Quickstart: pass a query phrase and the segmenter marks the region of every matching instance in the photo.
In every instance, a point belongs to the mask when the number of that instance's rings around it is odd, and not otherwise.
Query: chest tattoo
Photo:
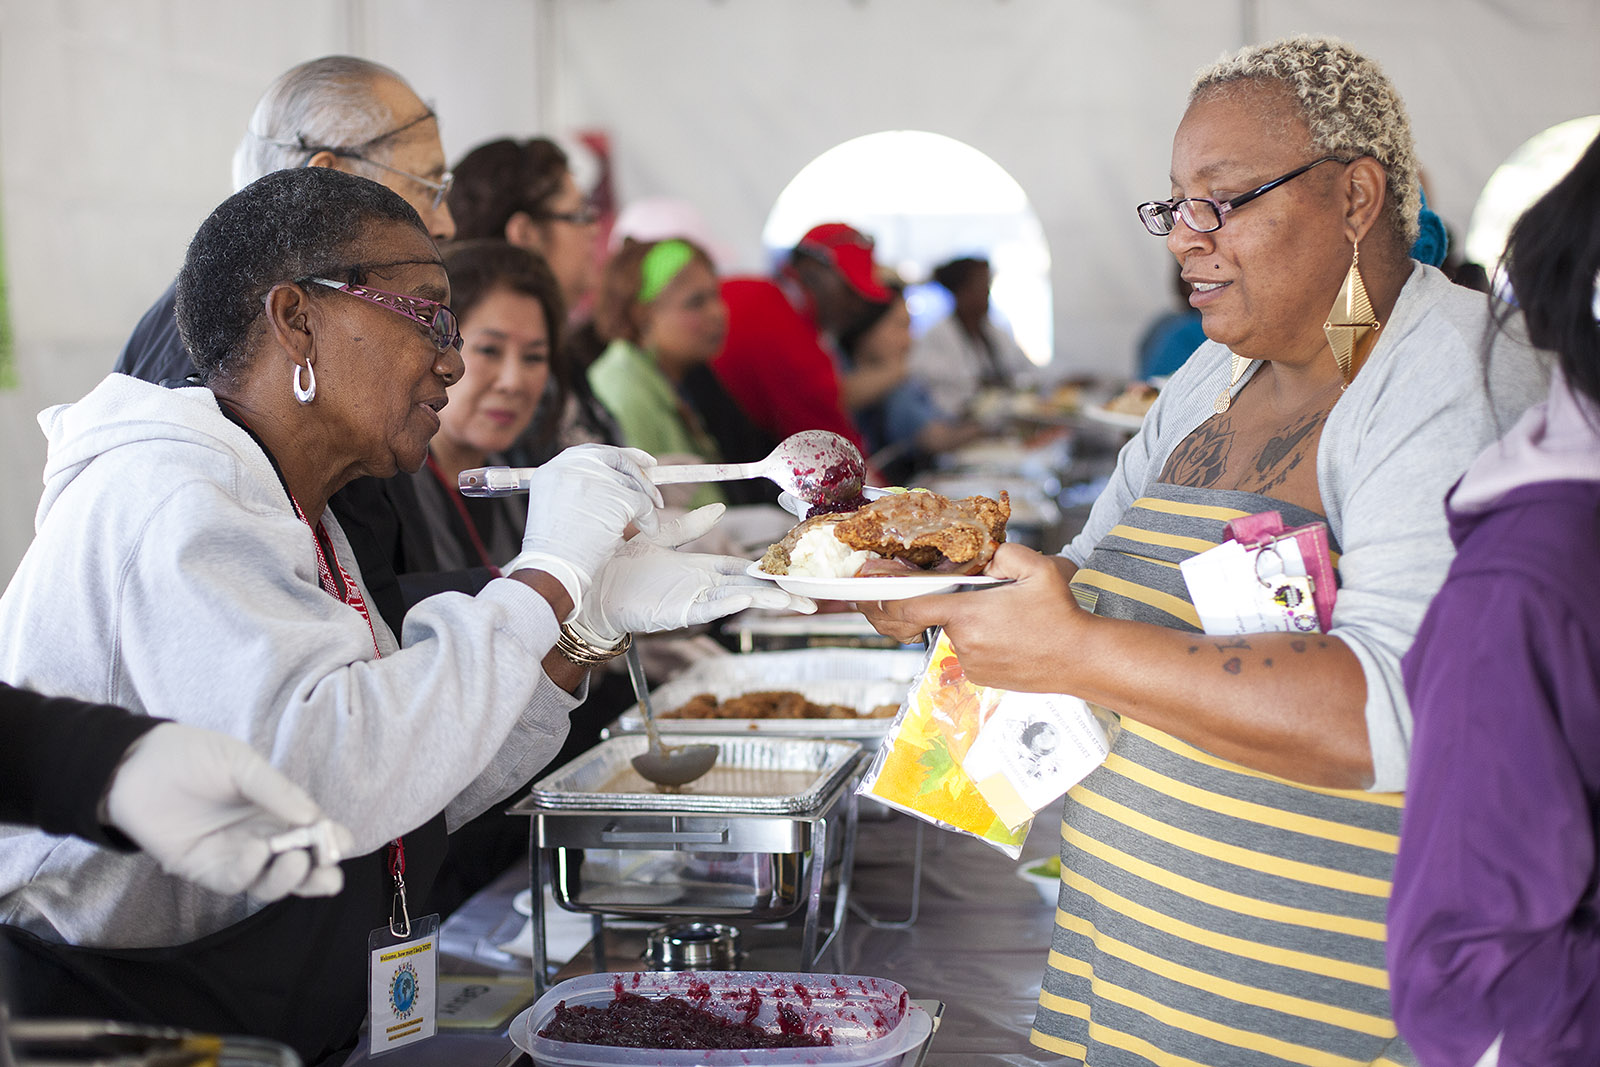
[[[1261,482],[1255,491],[1265,493],[1283,483],[1302,463],[1310,451],[1311,445],[1327,416],[1327,411],[1317,411],[1268,439],[1261,448],[1255,463],[1255,473]]]
[[[1202,488],[1217,485],[1227,471],[1227,460],[1234,437],[1231,420],[1224,416],[1207,420],[1174,449],[1163,471],[1162,480],[1167,483]]]
[[[1232,489],[1264,493],[1283,486],[1314,452],[1327,411],[1318,410],[1299,416],[1277,430],[1264,434],[1236,425],[1232,414],[1213,417],[1197,428],[1174,449],[1163,468],[1162,481],[1191,487]]]

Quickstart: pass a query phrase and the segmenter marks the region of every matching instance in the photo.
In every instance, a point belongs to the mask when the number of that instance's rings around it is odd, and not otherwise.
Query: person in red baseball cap
[[[735,277],[721,283],[728,310],[728,331],[722,352],[710,363],[713,371],[753,423],[776,439],[810,428],[837,432],[864,449],[863,438],[847,410],[865,402],[852,394],[834,340],[891,296],[876,278],[872,238],[845,224],[832,222],[815,226],[802,237],[775,278]]]

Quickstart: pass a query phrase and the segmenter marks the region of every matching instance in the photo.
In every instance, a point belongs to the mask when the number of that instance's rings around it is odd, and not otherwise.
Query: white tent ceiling
[[[1177,0],[450,0],[242,0],[66,0],[7,4],[0,19],[0,198],[19,386],[0,395],[0,575],[8,574],[28,540],[44,449],[31,416],[43,404],[79,397],[106,371],[136,317],[172,276],[191,230],[228,191],[227,159],[257,94],[284,67],[318,54],[347,50],[392,64],[438,105],[450,158],[488,137],[594,129],[608,133],[620,198],[671,195],[695,202],[742,265],[758,264],[761,229],[780,190],[810,160],[840,142],[877,131],[911,129],[947,135],[983,151],[1018,181],[1038,216],[1050,247],[1057,361],[1064,370],[1125,373],[1139,327],[1168,300],[1165,248],[1139,230],[1130,206],[1165,191],[1170,139],[1192,71],[1242,43],[1298,32],[1334,33],[1379,58],[1407,101],[1435,206],[1459,232],[1492,170],[1529,136],[1562,120],[1600,112],[1600,5],[1591,0]]]

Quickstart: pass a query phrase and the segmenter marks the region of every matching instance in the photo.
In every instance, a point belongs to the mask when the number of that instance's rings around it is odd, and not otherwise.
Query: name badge
[[[432,1036],[437,1026],[439,916],[435,914],[411,920],[405,937],[398,936],[389,925],[369,934],[369,1001],[370,1055],[375,1057]]]
[[[1229,635],[1270,632],[1318,632],[1320,628],[1313,597],[1314,587],[1297,543],[1291,538],[1284,538],[1253,549],[1231,540],[1181,562],[1179,567],[1206,635]]]

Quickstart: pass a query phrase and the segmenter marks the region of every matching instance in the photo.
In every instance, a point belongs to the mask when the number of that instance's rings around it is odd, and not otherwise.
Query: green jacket
[[[680,396],[649,353],[624,339],[613,340],[588,370],[589,383],[595,395],[616,419],[626,445],[642,449],[654,455],[693,455],[706,462],[721,462],[720,452],[695,413]],[[690,503],[695,507],[714,502],[726,502],[726,495],[716,483],[707,483],[697,489]]]

